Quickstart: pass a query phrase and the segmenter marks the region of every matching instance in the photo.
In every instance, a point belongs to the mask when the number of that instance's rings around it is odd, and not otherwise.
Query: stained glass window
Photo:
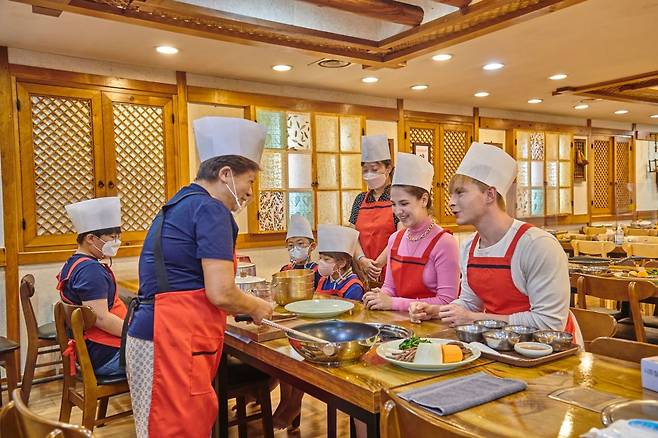
[[[265,143],[265,148],[274,148],[279,149],[284,148],[286,128],[286,117],[284,112],[280,111],[273,111],[261,109],[256,109],[256,119],[258,123],[264,126],[266,130]]]
[[[317,154],[317,171],[318,189],[338,189],[338,171],[337,154]]]
[[[348,225],[352,206],[356,197],[360,192],[359,190],[355,191],[342,191],[341,195],[342,225]]]
[[[289,217],[294,214],[298,214],[307,218],[307,219],[313,228],[314,224],[313,194],[313,193],[309,191],[310,192],[289,192],[289,205],[288,207]]]
[[[361,138],[361,117],[340,116],[340,148],[341,152],[360,152]]]
[[[308,113],[287,113],[287,145],[288,149],[303,151],[310,151],[312,142],[310,114]]]
[[[263,154],[261,161],[262,170],[259,175],[259,186],[261,190],[270,189],[284,189],[286,182],[284,178],[285,172],[285,166],[284,157],[281,152],[275,152],[266,150]]]
[[[322,115],[315,115],[315,120],[316,138],[315,136],[316,150],[319,152],[337,152],[339,144],[338,123],[338,116]]]
[[[330,223],[331,224],[336,224],[340,223],[340,210],[339,191],[317,191],[317,202],[318,224]]]
[[[281,191],[262,191],[259,196],[258,211],[258,215],[259,228],[261,231],[270,232],[282,231],[286,229],[286,216],[285,211],[286,207],[285,202],[285,192]]]
[[[360,160],[361,162],[361,154],[342,154],[340,158],[341,166],[341,188],[346,189],[360,189],[362,186],[362,178]]]

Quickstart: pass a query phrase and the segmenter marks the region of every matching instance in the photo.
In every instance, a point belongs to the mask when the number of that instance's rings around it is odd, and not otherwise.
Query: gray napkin
[[[527,389],[526,383],[520,380],[497,378],[482,371],[472,375],[448,380],[434,384],[400,393],[400,397],[406,400],[420,405],[428,410],[441,416],[448,415]]]

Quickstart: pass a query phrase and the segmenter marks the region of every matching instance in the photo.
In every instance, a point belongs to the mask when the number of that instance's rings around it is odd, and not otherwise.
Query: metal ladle
[[[323,344],[321,348],[323,353],[324,354],[329,357],[335,355],[337,351],[337,347],[335,343],[311,335],[279,324],[267,319],[262,319],[261,322],[266,325],[298,337],[304,338],[317,343]],[[250,315],[235,315],[234,319],[237,322],[254,322]]]

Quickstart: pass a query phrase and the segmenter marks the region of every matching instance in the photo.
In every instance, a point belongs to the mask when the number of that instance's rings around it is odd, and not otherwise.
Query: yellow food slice
[[[442,349],[443,363],[452,363],[459,362],[463,360],[463,355],[462,351],[460,347],[456,345],[447,345],[442,345]]]

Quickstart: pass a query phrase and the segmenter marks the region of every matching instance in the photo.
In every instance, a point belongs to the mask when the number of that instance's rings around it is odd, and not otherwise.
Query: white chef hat
[[[361,161],[365,163],[372,162],[377,162],[391,159],[387,136],[385,135],[372,135],[368,136],[362,136],[362,147],[361,149],[362,157]]]
[[[348,254],[352,257],[355,252],[359,234],[357,230],[347,227],[331,224],[322,224],[318,226],[318,252],[339,252]]]
[[[249,120],[238,118],[216,117],[203,117],[193,121],[196,144],[201,162],[214,157],[226,155],[239,155],[260,164],[265,138],[265,128],[257,123]]]
[[[418,187],[430,192],[432,188],[433,184],[434,169],[432,164],[428,162],[425,158],[413,154],[405,153],[398,153],[396,159],[396,166],[392,181],[392,185],[406,185]]]
[[[286,240],[293,237],[303,237],[308,238],[314,241],[315,240],[310,223],[309,222],[306,217],[298,214],[293,214],[290,218],[288,225],[288,229],[286,237]]]
[[[470,177],[496,189],[499,194],[504,198],[517,175],[517,165],[515,160],[502,149],[497,146],[473,142],[471,145],[456,172],[456,173]]]
[[[104,229],[119,227],[121,226],[121,210],[120,199],[117,197],[102,197],[79,202],[65,206],[65,209],[71,220],[75,229],[78,234]]]

